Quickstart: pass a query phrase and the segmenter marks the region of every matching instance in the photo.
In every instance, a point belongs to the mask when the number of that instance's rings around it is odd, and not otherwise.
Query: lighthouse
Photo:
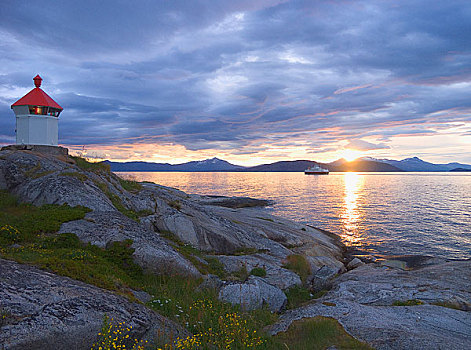
[[[64,109],[40,88],[42,79],[39,75],[33,78],[35,86],[31,91],[13,104],[11,106],[16,116],[16,145],[39,145],[58,146],[58,124],[59,114]]]

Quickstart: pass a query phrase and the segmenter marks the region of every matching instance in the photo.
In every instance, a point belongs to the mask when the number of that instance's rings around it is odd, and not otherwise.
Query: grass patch
[[[416,299],[409,299],[411,300],[401,301],[395,301],[391,304],[394,306],[412,306],[421,305],[425,304],[420,300]]]
[[[323,350],[331,346],[334,346],[339,349],[348,349],[369,350],[373,349],[368,345],[357,340],[348,334],[336,320],[331,318],[317,316],[313,318],[299,320],[292,323],[292,324],[286,332],[278,333],[275,337],[283,346],[284,349],[309,350]]]
[[[250,275],[252,275],[260,277],[265,277],[267,273],[266,272],[265,268],[261,267],[255,267],[250,271]]]
[[[285,291],[288,300],[287,303],[286,308],[288,309],[292,309],[298,307],[307,302],[314,298],[313,297],[308,289],[301,286],[296,285]]]
[[[243,248],[239,248],[231,255],[239,256],[255,254],[266,250],[260,250],[256,248],[252,247],[241,247]]]
[[[130,180],[124,179],[118,176],[119,177],[117,177],[120,184],[126,191],[133,193],[137,193],[141,191],[143,187],[142,186],[139,182],[132,180]]]
[[[198,269],[200,273],[205,274],[212,274],[216,275],[221,278],[225,278],[227,274],[224,269],[223,264],[215,257],[209,256],[204,254],[200,251],[189,244],[187,244],[180,239],[180,238],[170,231],[160,231],[159,234],[163,237],[171,241],[172,248],[174,248],[188,260]]]
[[[87,171],[98,173],[109,173],[111,172],[110,167],[110,165],[104,162],[90,162],[85,159],[81,157],[74,156],[70,156],[75,162],[76,165],[81,169]]]
[[[249,276],[249,273],[245,264],[243,264],[240,269],[233,272],[231,274],[236,280],[243,281],[241,282],[246,281]]]
[[[140,215],[141,212],[136,212],[133,210],[127,208],[123,205],[122,201],[119,196],[116,195],[111,192],[106,184],[102,182],[94,181],[94,182],[98,188],[99,187],[102,192],[109,198],[113,206],[120,212],[126,216],[133,220],[138,221],[140,216],[144,216],[148,213],[148,211],[143,211],[144,215]]]
[[[87,180],[88,180],[88,178],[85,174],[77,172],[64,172],[59,174],[61,176],[65,176],[74,177],[78,179],[83,182]]]
[[[292,271],[298,274],[300,277],[303,283],[304,283],[311,273],[311,269],[310,265],[305,256],[301,255],[293,254],[295,255],[291,255],[287,256],[283,263],[283,267]]]
[[[168,204],[171,207],[177,210],[181,210],[181,208],[182,206],[180,201],[178,200],[171,200],[173,201],[169,201]]]
[[[41,165],[39,161],[38,161],[35,166],[29,169],[25,172],[25,176],[26,176],[32,179],[36,179],[53,173],[55,172],[54,170],[44,171],[40,171],[41,169]]]
[[[258,217],[257,218],[257,219],[266,220],[264,221],[274,222],[274,220],[270,218]]]
[[[318,299],[322,297],[326,294],[327,294],[328,290],[321,290],[316,292],[315,292],[312,297],[314,299]]]

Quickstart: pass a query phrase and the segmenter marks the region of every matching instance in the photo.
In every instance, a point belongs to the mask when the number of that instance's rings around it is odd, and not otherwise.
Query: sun
[[[350,162],[358,158],[362,155],[363,152],[358,150],[349,149],[345,149],[340,152],[340,156],[349,162]]]

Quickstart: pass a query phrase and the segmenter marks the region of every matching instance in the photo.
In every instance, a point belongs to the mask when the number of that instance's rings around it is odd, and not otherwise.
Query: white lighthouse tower
[[[63,108],[58,104],[40,88],[42,79],[39,75],[33,78],[35,86],[30,92],[16,102],[11,106],[16,116],[16,145],[39,145],[58,146],[58,117]]]

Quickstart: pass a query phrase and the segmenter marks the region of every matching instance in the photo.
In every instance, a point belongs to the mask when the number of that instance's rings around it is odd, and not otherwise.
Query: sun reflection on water
[[[360,230],[361,214],[358,207],[358,202],[359,196],[364,184],[364,176],[357,173],[344,173],[344,180],[345,189],[344,196],[344,204],[341,210],[340,217],[343,228],[342,236],[346,244],[351,245],[359,245],[363,239]]]

